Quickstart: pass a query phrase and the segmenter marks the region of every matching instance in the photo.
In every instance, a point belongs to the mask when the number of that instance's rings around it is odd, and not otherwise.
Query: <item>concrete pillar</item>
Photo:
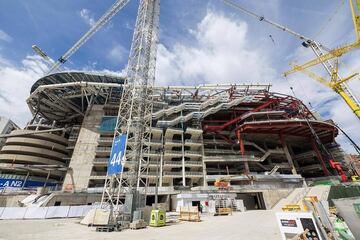
[[[103,106],[99,105],[94,105],[92,109],[87,114],[83,121],[79,134],[72,156],[69,166],[69,169],[66,174],[63,185],[63,190],[70,191],[68,190],[76,191],[80,191],[87,188],[91,174],[93,166],[93,162],[95,158],[96,154],[96,150],[98,143],[98,139],[100,136],[98,129],[97,129],[101,122],[103,115],[104,115]]]
[[[206,164],[205,164],[203,156],[205,155],[204,149],[203,134],[200,135],[201,143],[202,144],[201,147],[202,155],[201,159],[203,168],[203,186],[206,187],[208,186],[206,179],[207,174],[206,171]]]
[[[163,185],[163,165],[164,149],[164,133],[163,131],[161,138],[162,145],[161,149],[160,158],[160,170],[159,177],[160,175],[159,180],[159,186],[162,187]]]
[[[291,145],[288,145],[288,148],[291,156],[294,157],[295,155],[293,149]],[[299,165],[297,161],[295,160],[293,160],[294,164],[297,170],[298,168],[299,170]]]
[[[291,156],[288,149],[286,142],[285,143],[284,138],[282,134],[279,134],[280,141],[282,145],[284,151],[288,162],[291,168],[291,171],[293,175],[297,174],[297,172]]]
[[[183,186],[186,186],[185,167],[185,152],[184,148],[185,144],[184,137],[184,128],[183,123],[181,123],[182,131],[181,135],[182,145],[182,178]],[[183,116],[183,112],[181,110],[181,116]]]

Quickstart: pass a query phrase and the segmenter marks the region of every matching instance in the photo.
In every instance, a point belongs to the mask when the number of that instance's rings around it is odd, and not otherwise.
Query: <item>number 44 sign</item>
[[[123,170],[123,161],[122,161],[124,154],[126,142],[126,137],[128,136],[124,134],[117,137],[114,140],[111,153],[108,164],[108,169],[107,171],[108,175],[118,174],[122,172]]]

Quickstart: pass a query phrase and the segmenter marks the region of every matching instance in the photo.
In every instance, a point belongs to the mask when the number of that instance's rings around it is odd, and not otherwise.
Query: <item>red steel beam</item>
[[[212,126],[205,126],[204,131],[207,132],[211,132],[220,131],[229,126],[243,119],[243,118],[247,113],[252,112],[257,112],[265,108],[274,103],[279,102],[279,99],[272,99],[267,102],[259,106],[254,109],[239,116],[229,121],[222,125]]]
[[[315,141],[311,138],[311,140],[312,146],[317,156],[318,160],[319,160],[325,174],[325,175],[330,176],[331,174],[326,167],[324,160],[319,150],[316,145]]]

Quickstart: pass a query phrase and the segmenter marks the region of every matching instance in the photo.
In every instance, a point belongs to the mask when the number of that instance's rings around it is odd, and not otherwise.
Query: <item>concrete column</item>
[[[279,134],[280,141],[282,145],[284,151],[289,164],[290,165],[292,174],[297,174],[297,172],[293,162],[292,158],[290,154],[287,146],[285,140],[284,142],[284,138],[282,134]]]
[[[88,109],[86,116],[83,121],[75,147],[73,152],[71,160],[69,164],[69,169],[66,174],[63,185],[63,190],[70,191],[68,190],[76,191],[80,191],[87,188],[91,174],[93,166],[93,162],[96,156],[96,150],[98,143],[98,138],[100,137],[100,133],[97,129],[101,122],[103,115],[104,115],[103,106],[99,105],[94,105],[90,112]]]
[[[182,145],[182,178],[183,186],[186,186],[185,168],[185,154],[184,156],[185,152],[184,147],[185,146],[184,139],[184,128],[183,123],[181,123],[182,131],[181,135]],[[183,115],[181,110],[181,116]]]
[[[295,155],[293,149],[291,145],[289,145],[288,148],[291,156],[294,157]],[[293,160],[294,164],[297,170],[298,168],[299,170],[299,165],[297,161],[295,160]]]
[[[203,156],[205,155],[204,149],[203,134],[200,135],[201,143],[202,144],[201,147],[202,155],[201,159],[203,168],[203,186],[206,187],[208,186],[206,179],[207,174],[206,171],[206,164],[205,164]]]
[[[162,145],[161,149],[160,158],[160,170],[159,177],[160,175],[159,182],[159,186],[162,187],[163,185],[163,165],[164,149],[164,133],[163,131],[161,138]]]

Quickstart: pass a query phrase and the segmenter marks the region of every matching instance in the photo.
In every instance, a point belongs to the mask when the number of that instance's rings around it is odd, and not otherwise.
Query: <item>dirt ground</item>
[[[0,240],[32,239],[43,240],[68,239],[87,239],[91,240],[104,239],[159,240],[169,239],[174,240],[202,239],[211,240],[239,239],[256,240],[260,239],[273,240],[280,240],[281,238],[275,215],[273,211],[257,210],[259,211],[250,211],[242,213],[235,213],[231,216],[202,216],[202,222],[177,222],[164,227],[157,228],[149,227],[139,230],[126,230],[121,232],[103,233],[96,232],[94,228],[87,227],[79,224],[80,219],[62,219],[40,220],[0,220]]]

